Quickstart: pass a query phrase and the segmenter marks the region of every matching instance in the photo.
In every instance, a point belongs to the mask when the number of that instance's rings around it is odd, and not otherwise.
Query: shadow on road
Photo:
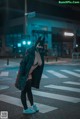
[[[25,114],[21,115],[22,116],[18,119],[39,119],[39,114],[34,114],[30,115]]]

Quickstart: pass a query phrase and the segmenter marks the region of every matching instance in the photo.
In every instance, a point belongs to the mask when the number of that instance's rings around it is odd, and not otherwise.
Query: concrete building
[[[46,40],[46,44],[49,51],[49,55],[56,55],[59,57],[71,57],[72,52],[73,50],[76,46],[77,43],[79,48],[80,46],[80,11],[79,6],[75,7],[74,6],[65,5],[65,6],[58,3],[58,0],[57,2],[50,0],[51,1],[45,0],[25,0],[23,4],[24,4],[24,9],[20,10],[14,9],[13,12],[15,17],[19,12],[21,16],[18,16],[14,18],[8,20],[9,23],[8,26],[6,26],[8,29],[7,35],[5,36],[9,49],[13,50],[14,54],[20,54],[24,52],[29,46],[28,45],[24,46],[18,48],[17,45],[18,43],[22,43],[23,39],[24,41],[28,41],[28,40],[32,42],[32,46],[35,42],[35,41],[40,35],[45,36]],[[65,32],[73,33],[73,36],[65,36],[64,33]],[[4,47],[2,45],[1,51],[3,56],[5,54],[5,50],[4,53],[2,52]]]

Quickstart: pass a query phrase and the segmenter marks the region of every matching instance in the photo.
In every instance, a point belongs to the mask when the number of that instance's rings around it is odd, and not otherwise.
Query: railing
[[[73,60],[77,61],[80,60],[80,52],[73,52],[72,55],[72,60],[75,61]]]

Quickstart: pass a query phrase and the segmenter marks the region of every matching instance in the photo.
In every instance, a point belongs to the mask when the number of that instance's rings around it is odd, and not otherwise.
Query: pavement
[[[56,61],[55,59],[47,61],[45,61],[45,65],[49,65],[60,64],[74,64],[72,65],[77,64],[75,65],[79,64],[80,64],[80,59],[77,60],[77,59],[72,60],[72,58],[60,58]],[[3,67],[18,67],[20,64],[21,58],[18,58],[14,59],[8,59],[10,60],[4,59],[0,59],[0,68]]]
[[[47,67],[45,66],[43,74],[44,77],[42,77],[41,86],[39,90],[35,90],[33,89],[34,96],[34,100],[37,104],[39,106],[40,112],[32,115],[23,115],[22,112],[22,108],[23,110],[20,100],[20,93],[14,86],[14,84],[16,77],[17,72],[21,59],[10,59],[9,61],[9,65],[7,65],[7,60],[5,59],[0,59],[0,99],[0,114],[4,111],[6,111],[8,114],[9,118],[5,118],[8,119],[80,119],[80,94],[79,96],[80,90],[80,72],[80,61],[72,61],[72,59],[66,58],[59,58],[57,62],[54,58],[54,60],[49,60],[49,62],[46,62],[45,60],[45,65],[47,65]],[[54,75],[49,73],[53,71]],[[70,73],[68,75],[67,71],[68,72]],[[9,68],[4,68],[7,67]],[[67,72],[65,72],[66,70]],[[74,84],[75,82],[75,86]],[[1,117],[0,119],[2,119]],[[75,65],[76,64],[78,65]],[[69,66],[66,66],[67,65]],[[74,66],[71,66],[72,65]],[[45,77],[46,76],[48,77]],[[69,84],[70,83],[72,84]]]

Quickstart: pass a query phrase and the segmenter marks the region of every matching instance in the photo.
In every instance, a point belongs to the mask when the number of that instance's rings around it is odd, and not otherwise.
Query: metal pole
[[[25,12],[24,15],[25,19],[24,23],[25,21],[24,26],[25,24],[24,29],[24,33],[26,37],[27,32],[28,22],[28,15],[26,15],[27,11],[27,0],[25,0]]]
[[[6,3],[6,25],[5,23],[6,28],[5,31],[6,29],[5,34],[6,35],[7,35],[9,30],[9,0],[7,0]],[[9,49],[7,52],[7,65],[9,65]]]

